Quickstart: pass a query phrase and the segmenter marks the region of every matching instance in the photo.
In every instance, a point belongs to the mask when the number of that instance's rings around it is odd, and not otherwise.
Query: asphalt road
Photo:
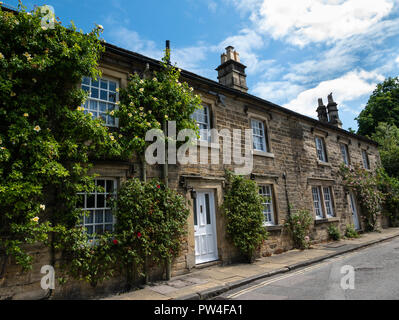
[[[360,299],[373,300],[383,299],[392,300],[399,300],[399,237],[387,242],[385,242],[319,263],[308,267],[254,282],[248,285],[229,291],[215,299],[250,300],[356,300]]]

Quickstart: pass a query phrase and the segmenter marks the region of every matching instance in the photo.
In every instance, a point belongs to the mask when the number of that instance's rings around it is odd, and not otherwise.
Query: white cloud
[[[109,31],[110,37],[111,35],[112,42],[126,49],[148,56],[152,58],[159,59],[163,56],[162,50],[158,49],[154,41],[143,39],[140,36],[136,31],[128,29],[124,27],[119,26],[115,28],[114,27]]]
[[[246,74],[251,74],[258,73],[263,71],[275,61],[267,58],[263,60],[258,57],[260,56],[254,52],[260,49],[265,46],[265,41],[259,34],[252,30],[246,28],[241,30],[240,30],[239,34],[229,37],[224,40],[218,45],[213,48],[213,50],[222,53],[225,51],[225,47],[232,45],[240,55],[241,62],[247,66]]]
[[[256,84],[252,91],[256,95],[262,98],[275,103],[283,103],[288,101],[294,97],[305,88],[301,87],[303,86],[293,84],[288,81],[269,81],[267,82],[261,82]]]
[[[399,55],[395,60],[395,62],[399,64]]]
[[[159,60],[164,56],[163,48],[159,48],[154,41],[143,39],[136,31],[127,29],[127,28],[118,26],[110,28],[109,35],[111,36],[112,42],[124,48],[155,59]],[[171,63],[176,63],[178,67],[206,76],[209,76],[208,71],[199,67],[201,63],[207,58],[207,55],[210,51],[209,46],[199,44],[201,45],[179,48],[172,48],[171,55]]]
[[[312,42],[332,42],[366,32],[369,28],[378,23],[391,12],[393,5],[393,0],[297,0],[264,0],[259,10],[252,13],[252,19],[257,27],[258,32],[265,32],[269,34],[275,39],[285,39],[289,42],[299,46],[303,46]]]
[[[210,12],[215,13],[217,9],[217,3],[213,1],[210,1],[208,4],[208,8]]]
[[[326,97],[332,91],[334,99],[339,105],[345,105],[345,103],[371,94],[377,83],[383,81],[384,77],[376,72],[368,72],[364,70],[356,70],[347,73],[340,77],[335,79],[320,82],[317,86],[299,93],[297,97],[283,106],[297,112],[316,118],[317,99],[321,97],[326,104]]]

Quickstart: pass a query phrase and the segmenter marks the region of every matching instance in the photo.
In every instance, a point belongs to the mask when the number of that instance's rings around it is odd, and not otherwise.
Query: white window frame
[[[259,194],[263,197],[264,201],[265,202],[262,202],[263,207],[264,221],[263,225],[266,226],[274,226],[275,224],[274,202],[273,199],[274,194],[273,189],[273,185],[269,184],[267,185],[259,185]]]
[[[368,170],[370,170],[370,164],[368,155],[366,150],[362,149],[362,157],[363,167]]]
[[[316,218],[317,219],[323,219],[324,217],[322,205],[321,200],[322,202],[320,187],[316,186],[312,186],[312,194],[314,210]],[[319,211],[319,215],[318,213]]]
[[[78,193],[78,195],[83,196],[83,208],[80,208],[85,212],[81,220],[80,225],[86,228],[85,232],[89,235],[89,239],[95,239],[93,235],[96,230],[96,226],[102,226],[103,232],[108,231],[113,231],[115,223],[115,216],[113,215],[111,206],[108,205],[107,200],[107,196],[115,196],[117,191],[117,179],[113,178],[108,178],[104,177],[95,179],[96,186],[98,185],[98,181],[104,181],[105,188],[104,192],[100,192],[97,190],[87,193]],[[88,196],[94,196],[94,207],[88,207]],[[98,204],[98,196],[104,196],[104,206],[99,208]],[[110,181],[112,183],[113,193],[108,192],[107,187],[107,181]],[[112,221],[106,221],[106,213],[110,213]],[[111,230],[105,230],[106,226],[111,226]],[[101,213],[102,217],[97,219],[98,214],[99,218]]]
[[[318,160],[324,162],[328,162],[327,159],[326,149],[325,146],[324,139],[321,137],[316,136],[315,138],[315,142],[317,154]]]
[[[350,163],[349,156],[348,146],[346,144],[342,143],[340,144],[340,148],[344,164],[347,165],[351,164]]]
[[[93,118],[100,117],[100,114],[102,114],[106,117],[104,123],[105,121],[105,126],[110,127],[118,127],[119,122],[118,118],[106,114],[109,110],[109,105],[113,106],[113,110],[117,110],[118,108],[117,102],[119,101],[119,95],[118,91],[120,87],[119,81],[114,79],[103,76],[103,77],[97,79],[99,86],[97,87],[92,86],[93,79],[89,77],[83,77],[81,84],[81,88],[88,87],[89,96],[86,100],[85,104],[83,105],[85,114],[95,111],[96,115],[93,114]],[[116,84],[115,93],[115,103],[109,100],[110,94],[113,94],[114,92],[110,91],[109,86],[110,80]],[[98,98],[91,97],[92,89],[98,89]],[[107,91],[107,100],[101,99],[101,91]],[[101,88],[101,81],[107,81],[107,89]],[[100,110],[100,103],[106,104],[106,108],[104,112]],[[96,103],[96,110],[90,108],[91,104],[91,100]],[[84,79],[89,79],[89,84],[83,83]],[[114,123],[113,124],[109,122],[110,117],[114,119]]]
[[[202,105],[203,109],[198,109],[193,113],[192,118],[196,121],[199,128],[200,134],[199,142],[200,141],[204,141],[211,142],[211,136],[210,132],[211,126],[210,111],[210,107],[207,105]],[[202,116],[206,117],[207,122],[201,121],[202,120],[198,118]],[[199,113],[202,112],[202,114]]]
[[[260,120],[256,119],[251,119],[252,138],[253,142],[252,144],[253,146],[253,150],[264,152],[268,152],[268,147],[265,126],[264,122]],[[264,150],[257,148],[257,144],[255,144],[255,138],[257,138],[261,140],[261,145],[263,149]],[[261,132],[259,133],[254,131],[257,130]]]
[[[324,187],[323,185],[322,190],[324,202],[325,213],[327,217],[328,218],[332,218],[335,216],[334,211],[332,192],[332,188],[330,187]]]

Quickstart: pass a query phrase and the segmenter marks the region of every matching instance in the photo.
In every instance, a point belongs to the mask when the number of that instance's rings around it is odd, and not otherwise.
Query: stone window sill
[[[219,151],[220,147],[220,144],[210,142],[202,140],[198,140],[197,142],[197,146],[200,147],[207,147],[213,149],[218,149]]]
[[[260,151],[258,150],[254,150],[252,151],[253,155],[260,156],[264,157],[273,158],[275,157],[273,153]]]
[[[280,231],[282,230],[284,226],[280,224],[278,225],[265,225],[267,231]]]
[[[317,164],[321,166],[332,167],[331,163],[327,162],[320,161],[318,158],[317,163]]]
[[[328,223],[337,222],[341,220],[337,217],[328,217],[330,218],[315,219],[315,220],[314,224],[316,225],[326,223]]]

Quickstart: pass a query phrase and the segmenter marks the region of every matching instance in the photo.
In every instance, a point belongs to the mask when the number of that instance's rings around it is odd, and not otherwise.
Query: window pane
[[[82,84],[89,85],[90,85],[90,78],[88,77],[83,77],[82,82]]]
[[[103,210],[96,210],[95,217],[95,223],[103,223],[103,218],[104,214]]]
[[[194,225],[196,226],[198,225],[197,218],[197,201],[198,200],[194,199]]]
[[[93,223],[93,213],[91,211],[87,211],[85,214],[85,219],[84,217],[85,224],[89,224]]]
[[[116,86],[117,88],[116,82],[112,81],[109,81],[109,90],[115,92],[116,90]]]
[[[112,211],[110,210],[106,210],[105,213],[105,222],[111,222],[111,223],[113,222],[113,218]]]
[[[99,96],[99,90],[95,88],[91,88],[91,97],[94,98],[98,98]]]
[[[206,211],[206,218],[208,226],[210,224],[211,224],[210,212],[209,195],[210,194],[205,194]]]
[[[99,81],[94,79],[92,79],[92,84],[90,84],[94,87],[98,87],[99,85]]]
[[[107,110],[107,104],[103,102],[100,102],[99,105],[99,110],[103,112],[106,112]]]
[[[103,89],[107,89],[108,87],[108,81],[106,80],[101,79],[100,84],[101,88]]]
[[[92,234],[93,232],[93,226],[86,226],[86,230],[87,234]]]
[[[100,208],[104,208],[105,204],[105,195],[101,194],[98,194],[97,197],[97,206],[95,207]]]
[[[107,91],[101,90],[100,93],[100,99],[103,100],[107,101],[108,97]]]
[[[87,195],[87,208],[94,208],[95,206],[95,195],[93,194],[89,194],[91,195]]]
[[[112,193],[114,190],[114,181],[112,180],[107,180],[106,183],[106,192],[108,193]]]

